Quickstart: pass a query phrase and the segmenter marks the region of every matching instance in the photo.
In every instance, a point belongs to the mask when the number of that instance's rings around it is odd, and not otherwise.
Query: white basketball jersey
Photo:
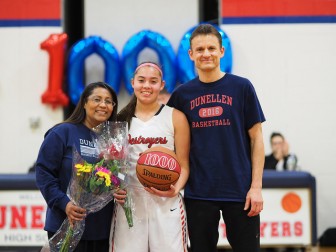
[[[142,186],[138,180],[136,173],[136,164],[140,154],[152,147],[157,146],[162,146],[174,151],[174,130],[172,118],[173,108],[167,106],[163,106],[161,110],[154,116],[149,120],[145,122],[135,117],[132,118],[131,125],[129,131],[129,154],[130,152],[129,184],[135,186]]]
[[[174,151],[174,130],[172,118],[173,108],[164,105],[158,113],[149,120],[145,122],[135,117],[132,118],[129,134],[130,166],[128,180],[129,185],[126,189],[132,201],[131,206],[134,226],[129,229],[124,212],[121,205],[117,204],[114,210],[114,214],[111,226],[111,233],[110,252],[173,252],[187,252],[187,243],[188,237],[187,230],[185,209],[182,196],[179,194],[174,197],[160,197],[147,192],[140,183],[136,175],[136,164],[139,157],[139,154],[154,146],[162,146]]]

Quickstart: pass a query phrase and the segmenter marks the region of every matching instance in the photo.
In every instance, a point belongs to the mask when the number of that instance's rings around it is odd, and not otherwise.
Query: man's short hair
[[[272,141],[273,138],[278,136],[282,138],[283,140],[284,138],[284,137],[281,133],[277,132],[273,132],[270,137],[270,141]]]
[[[196,36],[201,35],[206,35],[211,34],[215,35],[218,39],[220,47],[221,45],[222,47],[222,37],[220,33],[218,31],[213,25],[209,24],[200,24],[200,25],[196,27],[196,28],[192,33],[189,39],[190,47],[191,49],[191,45],[192,41]]]

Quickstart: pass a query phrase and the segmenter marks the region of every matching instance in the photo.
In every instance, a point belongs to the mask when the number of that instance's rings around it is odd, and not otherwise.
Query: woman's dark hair
[[[201,35],[206,35],[211,34],[216,36],[219,42],[219,45],[222,46],[222,37],[220,33],[218,31],[213,25],[209,24],[200,24],[192,33],[189,39],[190,47],[191,49],[192,41],[196,36]]]
[[[86,115],[86,113],[84,107],[88,100],[88,98],[93,92],[96,88],[103,88],[107,90],[108,90],[111,95],[113,100],[116,104],[113,108],[113,111],[108,121],[116,121],[117,117],[118,103],[117,95],[113,88],[108,85],[107,83],[103,82],[95,82],[87,85],[82,93],[78,103],[77,104],[73,112],[64,122],[73,123],[75,124],[84,122]]]
[[[133,94],[128,104],[119,112],[117,117],[118,121],[124,121],[128,122],[128,127],[130,127],[132,117],[134,116],[137,103],[137,97]],[[139,65],[140,66],[147,63],[154,64],[160,68],[161,70],[161,67],[156,63],[148,61],[147,61],[139,64],[136,71],[134,72],[133,77],[136,75],[139,69]]]

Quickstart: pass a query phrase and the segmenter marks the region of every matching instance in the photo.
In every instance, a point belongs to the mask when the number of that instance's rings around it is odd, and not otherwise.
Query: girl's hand
[[[127,192],[125,190],[121,189],[119,190],[113,194],[114,198],[116,202],[122,205],[125,203],[125,200],[127,196]]]
[[[174,196],[178,195],[179,191],[174,185],[170,185],[170,189],[166,191],[159,190],[153,187],[145,187],[145,190],[150,193],[161,197],[176,197]]]

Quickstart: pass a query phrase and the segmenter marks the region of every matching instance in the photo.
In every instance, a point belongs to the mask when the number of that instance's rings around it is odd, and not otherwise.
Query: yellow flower
[[[75,168],[77,168],[77,174],[79,177],[80,173],[90,173],[92,171],[92,167],[94,167],[90,164],[86,163],[82,164],[77,164],[76,163]]]
[[[105,179],[105,184],[107,187],[111,185],[111,182],[110,175],[106,173],[103,171],[98,171],[96,174],[96,175]]]

